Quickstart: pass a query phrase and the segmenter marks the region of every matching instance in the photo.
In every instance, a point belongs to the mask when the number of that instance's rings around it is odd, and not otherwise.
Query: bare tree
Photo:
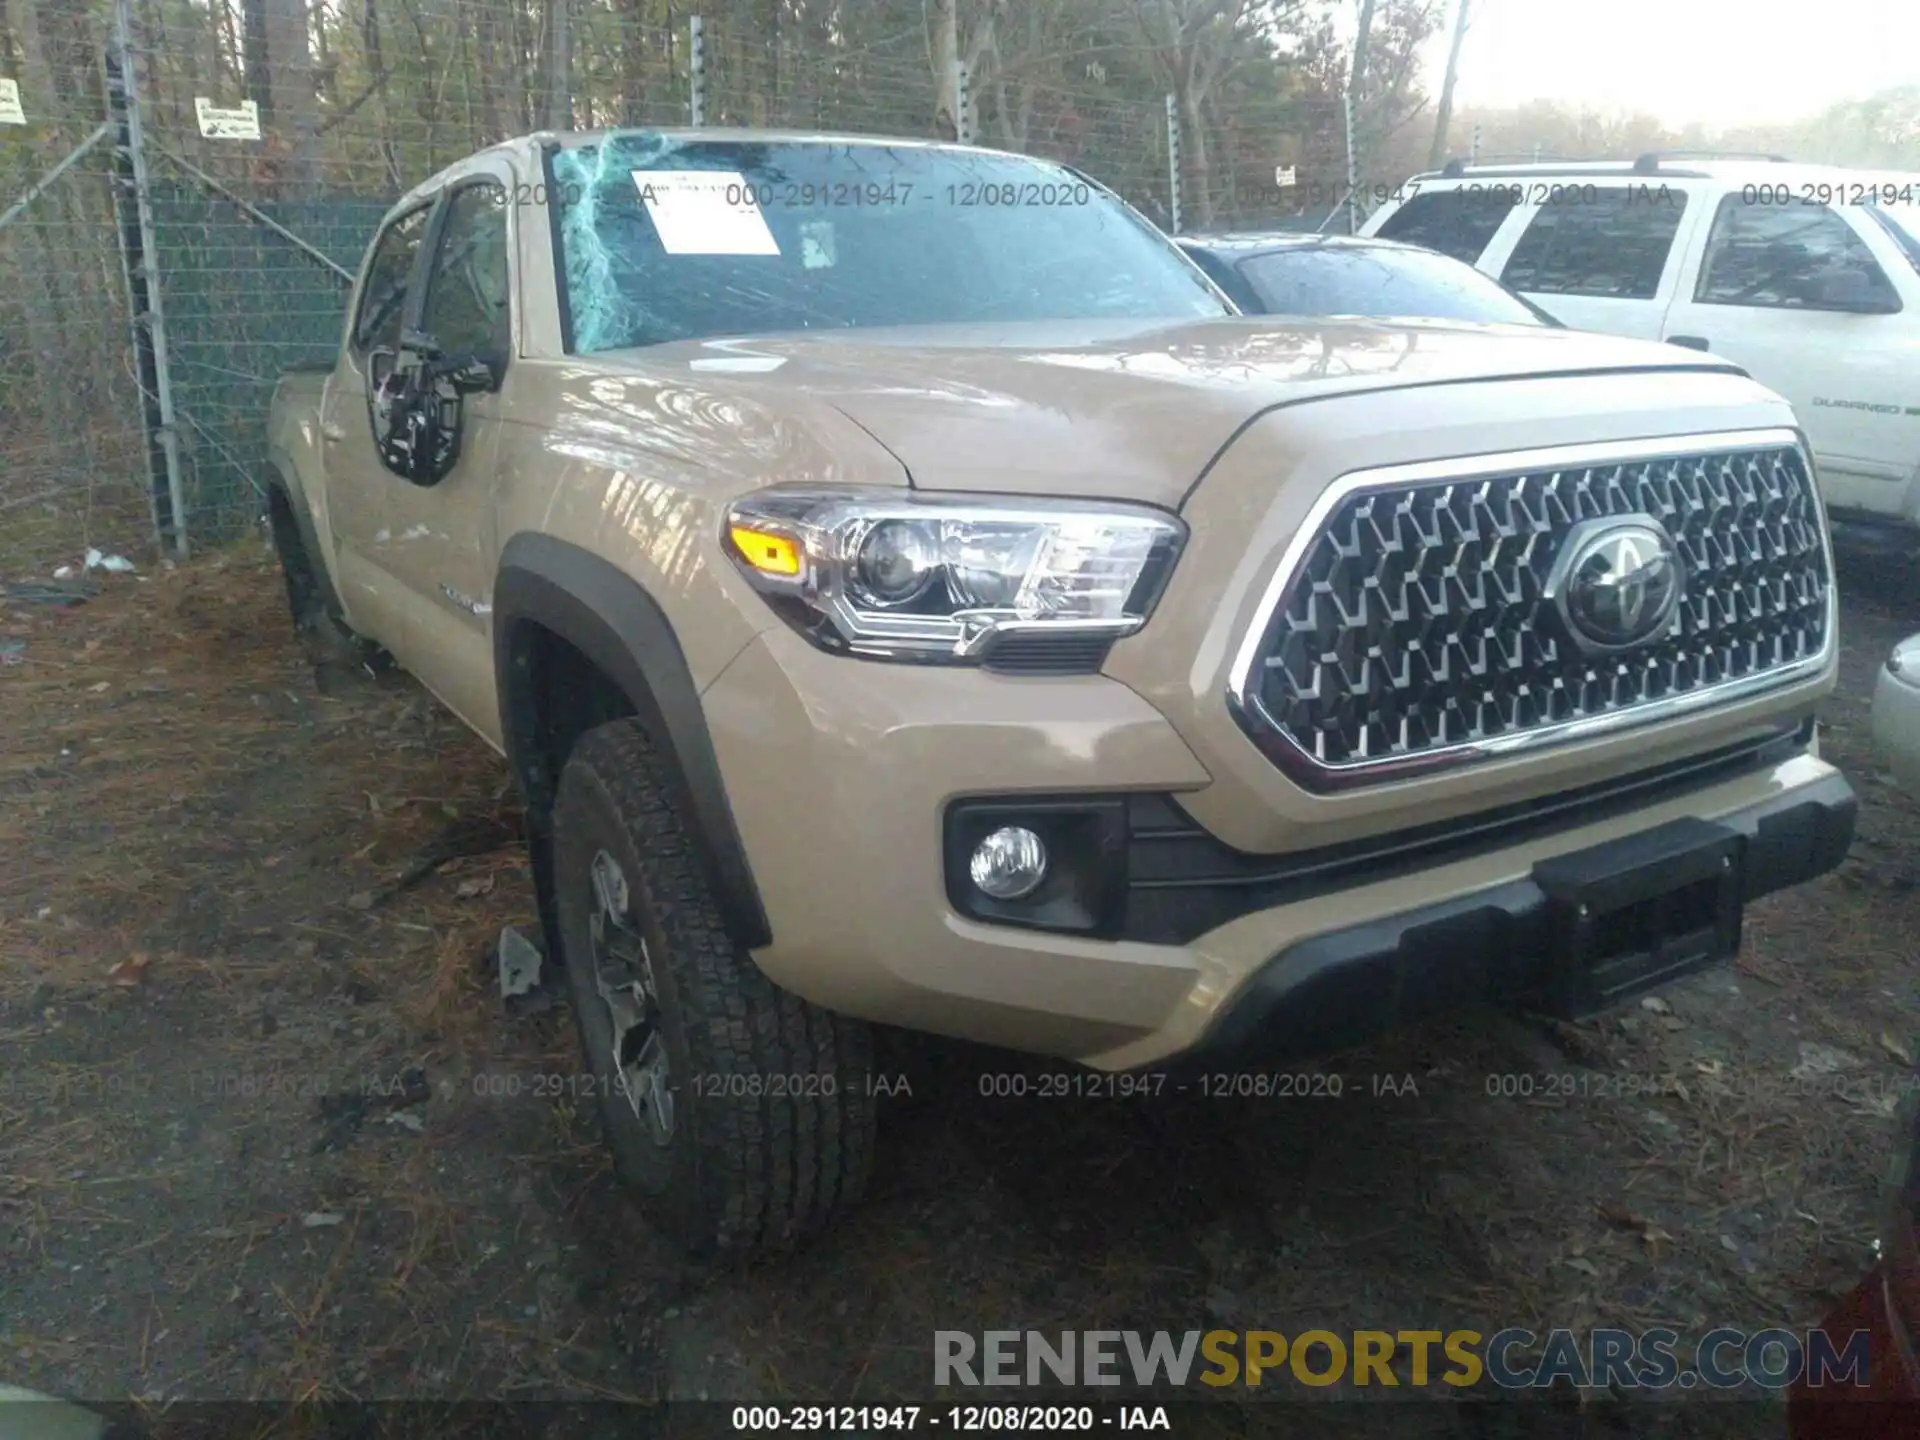
[[[1433,138],[1428,157],[1428,168],[1437,168],[1444,163],[1462,43],[1469,25],[1470,0],[1457,0],[1455,23],[1438,104]]]
[[[285,147],[279,180],[287,194],[304,196],[311,193],[318,182],[318,111],[312,55],[310,49],[306,0],[256,0],[263,6],[264,48],[269,67],[267,102],[261,106],[263,118],[272,116],[277,141]]]
[[[929,37],[929,58],[935,89],[934,130],[944,139],[957,139],[960,133],[961,111],[958,85],[959,39],[957,0],[924,0]]]
[[[1298,0],[1255,6],[1254,0],[1135,0],[1137,18],[1152,48],[1159,73],[1174,96],[1185,160],[1185,187],[1193,215],[1203,229],[1213,224],[1214,208],[1206,103],[1212,88],[1254,49],[1249,31],[1254,20],[1271,28],[1300,6]]]

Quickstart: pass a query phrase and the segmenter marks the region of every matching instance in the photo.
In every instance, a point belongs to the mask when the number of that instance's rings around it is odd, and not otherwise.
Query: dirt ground
[[[1227,1102],[986,1098],[981,1076],[1035,1063],[955,1046],[907,1046],[913,1094],[887,1101],[872,1198],[852,1221],[803,1254],[734,1272],[690,1271],[652,1237],[613,1185],[591,1111],[565,1093],[578,1062],[565,1009],[507,1011],[494,987],[493,937],[533,916],[505,766],[404,678],[316,674],[291,639],[272,561],[251,543],[168,574],[102,577],[87,603],[64,608],[35,593],[0,610],[0,1134],[0,1381],[97,1401],[338,1398],[926,1400],[935,1329],[1383,1328],[1806,1325],[1865,1268],[1904,1050],[1919,1031],[1920,809],[1876,774],[1866,724],[1874,670],[1894,638],[1920,627],[1920,600],[1876,575],[1846,577],[1843,687],[1827,709],[1823,745],[1861,792],[1860,836],[1843,870],[1751,909],[1742,958],[1621,1015],[1563,1030],[1475,1014],[1339,1059],[1343,1099]],[[1580,1096],[1489,1093],[1499,1079],[1579,1070],[1618,1078]],[[1708,1423],[1696,1404],[1685,1433],[1777,1432],[1775,1408]]]

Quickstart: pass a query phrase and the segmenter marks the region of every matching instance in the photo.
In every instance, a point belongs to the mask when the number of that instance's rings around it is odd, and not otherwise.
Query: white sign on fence
[[[1297,185],[1297,166],[1276,166],[1274,173],[1274,181],[1277,188],[1289,188]]]
[[[25,124],[26,120],[20,98],[18,81],[8,78],[0,78],[0,124]]]
[[[201,134],[206,138],[256,140],[261,138],[257,103],[249,99],[236,108],[215,107],[207,97],[195,97],[195,110]]]

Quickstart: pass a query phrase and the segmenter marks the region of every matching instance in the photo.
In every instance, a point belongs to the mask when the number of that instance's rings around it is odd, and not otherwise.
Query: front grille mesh
[[[1819,654],[1826,642],[1830,578],[1811,474],[1797,448],[1785,446],[1676,456],[1358,490],[1337,504],[1304,554],[1270,618],[1244,698],[1255,738],[1285,740],[1284,757],[1307,769],[1414,760],[1435,751],[1637,707],[1788,667]],[[1672,628],[1637,650],[1598,659],[1579,651],[1542,593],[1563,540],[1580,520],[1638,513],[1659,518],[1675,541],[1686,573],[1685,596]]]

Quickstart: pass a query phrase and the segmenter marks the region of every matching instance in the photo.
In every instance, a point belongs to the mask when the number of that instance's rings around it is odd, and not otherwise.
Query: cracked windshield
[[[1870,0],[442,0],[0,0],[0,1438],[1046,1432],[1920,1440],[1920,7]]]

